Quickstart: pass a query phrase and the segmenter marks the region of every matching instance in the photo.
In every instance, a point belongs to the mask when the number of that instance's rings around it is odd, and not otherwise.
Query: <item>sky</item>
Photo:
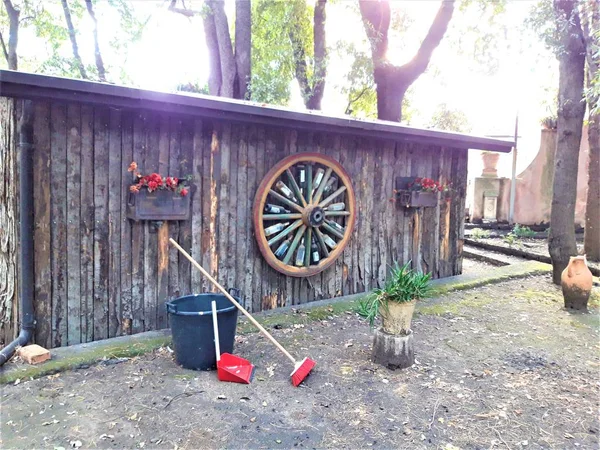
[[[426,127],[437,105],[444,103],[465,113],[473,127],[471,134],[508,136],[514,134],[515,116],[519,114],[519,152],[518,171],[524,170],[539,149],[540,119],[548,114],[547,100],[557,84],[557,63],[534,35],[522,30],[523,19],[535,4],[535,0],[510,0],[502,20],[508,31],[501,42],[494,42],[497,48],[493,62],[498,68],[490,72],[488,64],[474,64],[470,54],[462,54],[457,48],[473,45],[470,27],[481,27],[478,31],[485,31],[490,26],[473,10],[455,12],[445,38],[435,51],[428,71],[415,82],[411,90],[410,102],[418,108],[410,126]],[[95,9],[99,18],[101,44],[106,65],[122,66],[133,84],[143,88],[164,91],[173,91],[178,84],[193,81],[203,85],[208,77],[207,57],[201,17],[188,18],[169,12],[167,1],[133,0],[138,17],[148,21],[140,40],[130,47],[127,54],[111,51],[109,40],[119,38],[119,16],[102,0]],[[390,35],[389,60],[402,65],[414,55],[427,31],[439,6],[439,0],[397,0],[392,2],[393,9],[402,11],[410,20],[409,32],[402,36]],[[328,46],[335,50],[341,40],[345,40],[368,49],[362,24],[356,10],[356,0],[338,0],[328,2],[326,27]],[[331,50],[326,89],[322,105],[325,113],[340,115],[345,110],[346,100],[338,88],[353,61]],[[90,20],[85,14],[78,35],[80,51],[85,62],[93,64],[93,45]],[[45,51],[44,44],[32,36],[23,35],[20,43],[22,56],[36,56]],[[476,176],[481,169],[480,158],[473,151],[470,158],[469,176]],[[510,176],[511,155],[503,155],[499,167],[501,176]],[[295,82],[289,107],[304,109],[299,91]],[[202,1],[188,0],[185,4],[192,9],[200,9]],[[226,7],[229,15],[233,17],[233,2],[229,0]],[[60,1],[48,0],[60,13]],[[64,45],[65,56],[70,56],[70,45]]]

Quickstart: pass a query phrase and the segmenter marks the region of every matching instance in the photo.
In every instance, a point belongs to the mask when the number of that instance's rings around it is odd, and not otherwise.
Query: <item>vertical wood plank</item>
[[[121,326],[121,244],[121,213],[122,159],[121,150],[122,144],[121,111],[116,109],[111,109],[109,119],[109,153],[108,176],[108,265],[108,337],[118,336]]]
[[[34,239],[35,243],[34,247],[35,293],[35,308],[37,320],[35,341],[40,345],[49,348],[52,343],[52,318],[51,314],[52,308],[51,226],[50,195],[50,106],[47,102],[34,102],[34,150],[33,154],[34,176]]]
[[[239,168],[236,179],[237,183],[237,201],[234,207],[235,211],[237,226],[237,231],[233,239],[237,239],[235,258],[235,272],[237,276],[236,286],[241,292],[243,303],[246,306],[250,295],[247,285],[251,268],[251,265],[246,257],[252,237],[249,232],[248,222],[251,215],[251,207],[248,201],[254,194],[247,190],[249,166],[248,155],[248,125],[237,125],[241,128],[239,132],[238,159],[237,164]]]
[[[255,239],[252,239],[252,245],[254,258],[253,259],[254,268],[253,272],[252,289],[252,311],[256,312],[261,310],[262,296],[262,280],[265,264]],[[253,126],[252,131],[256,133],[255,141],[255,145],[251,146],[249,150],[250,154],[256,153],[256,165],[254,185],[253,191],[255,196],[257,188],[265,174],[265,128],[262,126]]]
[[[182,117],[172,116],[169,119],[169,167],[168,171],[170,175],[181,179],[185,176],[182,172],[183,158],[181,152]],[[168,277],[167,298],[172,299],[180,296],[179,273],[179,252],[172,248],[167,242],[168,262]],[[170,221],[169,226],[168,238],[179,241],[180,222],[176,221]],[[193,192],[189,193],[193,202],[194,196]],[[165,315],[167,320],[168,326],[168,315]]]
[[[109,288],[108,284],[110,251],[109,240],[109,138],[110,110],[105,107],[96,107],[94,121],[94,250],[94,311],[93,340],[107,339],[108,335],[108,318],[109,310],[108,306]]]
[[[226,287],[228,283],[228,264],[230,263],[228,255],[229,229],[230,221],[228,209],[231,188],[230,169],[231,147],[231,133],[232,125],[227,122],[222,124],[223,129],[220,150],[220,169],[218,177],[216,181],[217,185],[218,199],[217,213],[218,221],[218,249],[217,253],[218,261],[218,265],[217,280]]]
[[[157,320],[158,296],[157,286],[158,272],[158,233],[152,224],[146,221],[144,233],[144,243],[145,247],[144,258],[144,308],[145,330],[156,330]],[[144,173],[154,173],[159,171],[159,117],[158,113],[150,113],[148,120],[148,126],[146,132],[146,142],[144,168]]]
[[[454,262],[454,268],[453,275],[457,275],[462,273],[462,263],[464,239],[464,228],[465,206],[467,181],[468,159],[468,151],[463,149],[457,149],[458,156],[458,160],[456,176],[456,185],[455,190],[457,209],[456,219],[454,226],[457,234],[456,243],[456,252]]]
[[[195,171],[196,159],[198,156],[194,151],[194,120],[191,118],[183,118],[182,121],[180,158],[181,160],[179,171],[179,176],[182,177],[192,175],[191,188],[190,192],[192,205],[191,220],[180,222],[179,227],[179,242],[181,246],[193,255],[196,248],[192,243],[192,239],[196,232],[193,228],[193,222],[197,217],[201,210],[198,206],[202,192],[201,187],[202,179],[198,177]],[[192,268],[189,261],[175,250],[170,250],[178,256],[179,287],[180,292],[176,295],[185,295],[200,291],[192,286],[192,273],[198,271]]]
[[[158,255],[157,262],[157,311],[156,313],[157,319],[156,329],[162,329],[167,327],[167,313],[164,305],[168,298],[169,270],[169,228],[172,224],[165,220],[161,226],[157,234],[157,251]],[[158,173],[162,176],[170,176],[169,169],[169,146],[170,142],[169,125],[169,120],[168,116],[161,114],[159,118],[158,165]]]
[[[226,265],[227,269],[225,278],[226,282],[225,287],[230,287],[239,288],[240,284],[238,281],[241,273],[236,271],[236,266],[237,244],[240,239],[239,231],[242,226],[237,216],[237,207],[238,199],[237,195],[238,173],[238,155],[241,124],[233,123],[231,128],[230,141],[230,154],[229,193],[228,198],[224,207],[227,209],[229,229],[227,236]]]
[[[212,125],[210,151],[210,187],[208,192],[209,196],[210,213],[209,230],[210,234],[209,249],[209,273],[217,280],[219,267],[219,258],[220,238],[219,234],[221,230],[219,226],[219,212],[220,204],[219,200],[221,184],[219,180],[221,173],[221,161],[222,157],[221,152],[223,133],[221,124],[213,121]],[[211,285],[207,285],[207,290],[213,291],[216,289]]]
[[[121,156],[122,154],[120,170],[121,174],[121,202],[120,221],[121,225],[120,242],[121,247],[120,270],[121,283],[120,286],[120,295],[121,309],[119,319],[121,324],[119,334],[126,335],[132,333],[133,317],[132,290],[132,226],[130,221],[126,216],[127,206],[130,193],[129,188],[133,181],[133,174],[127,172],[130,163],[134,160],[133,151],[133,120],[135,112],[127,111],[122,114],[121,121],[122,141]]]
[[[67,274],[68,270],[66,253],[67,247],[66,212],[67,205],[66,190],[66,169],[67,149],[66,140],[67,136],[66,123],[67,113],[65,104],[53,103],[51,107],[51,211],[52,223],[51,231],[52,253],[52,347],[59,347],[67,344],[67,329],[68,325],[67,306]]]
[[[66,172],[67,206],[66,210],[67,218],[67,295],[68,326],[67,345],[72,345],[82,342],[81,326],[82,322],[81,297],[81,246],[82,238],[80,230],[81,180],[81,106],[71,102],[67,107],[67,163]]]
[[[144,243],[145,233],[145,224],[141,222],[132,222],[131,226],[132,240],[131,248],[132,262],[132,332],[136,333],[144,331],[145,327],[145,314],[144,310],[145,304],[144,296],[145,262],[145,247]],[[133,121],[133,160],[137,163],[139,171],[143,173],[147,173],[145,163],[146,144],[147,112],[135,113]]]
[[[81,163],[80,212],[81,257],[80,261],[81,271],[80,291],[81,295],[81,327],[82,341],[89,342],[94,339],[94,249],[94,236],[95,220],[94,197],[94,110],[92,106],[81,105]]]

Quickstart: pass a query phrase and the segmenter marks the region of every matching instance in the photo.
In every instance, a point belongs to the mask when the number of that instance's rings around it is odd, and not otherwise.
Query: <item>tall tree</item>
[[[76,31],[72,20],[70,8],[68,4],[67,0],[61,0],[66,23],[72,48],[74,59],[80,74],[82,78],[87,79],[88,77],[84,65],[80,56],[79,51],[76,34]]]
[[[584,84],[585,46],[579,16],[577,12],[577,1],[569,0],[554,0],[554,11],[560,46],[558,57],[559,63],[559,86],[557,136],[557,151],[556,149],[551,216],[551,228],[548,242],[553,268],[553,283],[560,284],[562,272],[568,264],[570,256],[577,255],[577,250],[574,229],[574,219],[578,166],[578,157],[582,133],[582,125],[585,112],[585,105],[582,101]]]
[[[251,74],[250,68],[251,54],[251,1],[236,1],[235,44],[235,52],[232,43],[228,20],[224,7],[224,2],[217,0],[206,0],[204,11],[194,11],[186,8],[182,1],[182,7],[177,7],[177,0],[171,0],[168,10],[188,17],[192,17],[198,14],[202,15],[206,43],[209,55],[209,76],[208,85],[210,94],[224,97],[245,99],[249,97]]]
[[[95,58],[96,67],[98,72],[99,81],[106,82],[106,72],[99,43],[98,34],[98,24],[93,5],[92,0],[85,0],[87,10],[94,24],[93,29],[94,42]]]
[[[402,116],[402,101],[408,88],[427,68],[434,50],[440,43],[447,29],[454,10],[454,0],[443,0],[426,36],[416,54],[409,62],[401,66],[394,65],[387,59],[388,37],[391,15],[389,0],[358,0],[365,30],[371,46],[374,72],[374,79],[377,86],[377,102],[378,118],[383,120],[400,121]]]
[[[582,29],[586,45],[587,81],[586,98],[589,112],[588,129],[589,154],[588,169],[588,186],[586,208],[584,243],[584,250],[589,260],[600,261],[600,93],[594,84],[600,76],[600,7],[596,0],[589,0],[582,2],[581,13],[581,19]]]
[[[14,70],[18,70],[18,57],[17,52],[19,28],[19,22],[20,10],[14,6],[11,0],[3,0],[4,5],[9,19],[9,31],[8,48],[6,45],[4,38],[0,32],[1,45],[2,45],[4,55],[7,61],[9,69]]]
[[[327,0],[317,0],[313,13],[312,58],[307,53],[307,45],[310,41],[303,31],[308,28],[302,26],[302,22],[306,20],[307,6],[304,0],[296,0],[294,4],[294,16],[296,20],[289,29],[289,37],[292,45],[295,67],[295,76],[299,84],[302,96],[307,109],[320,110],[325,87],[327,71],[327,54],[325,24],[326,20],[326,6]],[[309,60],[312,59],[312,66]]]

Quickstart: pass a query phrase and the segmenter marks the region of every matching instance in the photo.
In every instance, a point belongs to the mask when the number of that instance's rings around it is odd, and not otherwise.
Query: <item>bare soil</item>
[[[94,366],[2,387],[1,448],[297,448],[432,448],[449,449],[508,448],[599,448],[600,347],[597,305],[590,314],[571,314],[562,309],[560,290],[543,277],[533,277],[451,294],[424,302],[413,324],[416,341],[416,365],[403,371],[392,371],[370,362],[371,330],[353,311],[300,326],[272,330],[293,355],[310,356],[318,362],[316,368],[299,389],[289,384],[290,363],[257,333],[239,337],[235,352],[255,362],[258,371],[251,385],[217,382],[215,372],[194,372],[177,367],[168,348],[144,356],[124,361],[113,359]],[[595,291],[593,301],[596,306],[600,295]]]

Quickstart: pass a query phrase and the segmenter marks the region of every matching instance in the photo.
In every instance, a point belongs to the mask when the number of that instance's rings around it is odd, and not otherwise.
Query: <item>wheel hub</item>
[[[321,207],[317,206],[308,206],[305,210],[303,217],[303,221],[306,226],[317,227],[321,226],[325,219],[325,215],[324,211]]]

